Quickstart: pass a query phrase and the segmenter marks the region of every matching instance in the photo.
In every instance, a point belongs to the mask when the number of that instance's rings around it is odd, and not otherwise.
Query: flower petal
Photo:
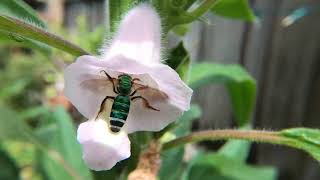
[[[126,134],[127,133],[122,132],[115,134],[109,131],[108,125],[105,121],[101,119],[95,120],[90,120],[81,124],[78,129],[77,136],[78,141],[80,142],[83,148],[83,158],[86,164],[89,168],[97,171],[110,169],[118,162],[125,159],[129,158],[131,154],[130,151],[130,142]]]
[[[124,127],[123,127],[128,134],[137,131],[158,131],[162,129],[170,123],[176,120],[182,113],[190,108],[190,104],[192,93],[193,91],[182,81],[177,73],[167,65],[161,64],[146,65],[133,60],[127,59],[120,56],[105,62],[106,66],[112,70],[112,71],[125,73],[141,79],[143,83],[148,85],[149,87],[157,89],[166,94],[169,98],[165,101],[154,101],[152,97],[149,97],[142,92],[138,95],[145,97],[149,101],[150,105],[161,111],[156,111],[146,108],[138,99],[131,104],[131,109],[128,118]]]
[[[134,60],[147,63],[160,63],[161,28],[160,17],[152,7],[146,4],[143,4],[131,9],[121,22],[117,33],[109,48],[105,51],[103,55],[103,59],[109,59],[119,55],[121,55]]]
[[[72,103],[78,110],[79,112],[89,119],[95,118],[96,115],[101,103],[108,94],[110,96],[115,94],[112,90],[112,84],[106,79],[108,78],[99,72],[104,69],[106,69],[99,66],[101,61],[97,58],[93,56],[82,56],[77,59],[77,61],[68,66],[65,70],[64,77],[65,81],[64,92],[65,95]]]
[[[100,74],[101,69],[107,71],[109,75],[115,78],[120,74],[126,73],[130,75],[134,78],[139,78],[143,84],[147,85],[151,88],[157,89],[167,95],[168,99],[160,101],[154,100],[157,99],[141,91],[136,94],[146,98],[152,107],[161,110],[159,111],[155,111],[144,106],[142,100],[137,99],[132,103],[128,118],[123,128],[128,134],[137,131],[158,131],[162,129],[170,123],[174,121],[185,111],[189,110],[192,93],[192,90],[179,78],[178,74],[167,65],[161,64],[146,65],[133,60],[118,56],[107,61],[97,60],[99,59],[89,56],[81,56],[76,62],[72,64],[66,69],[65,78],[65,94],[81,113],[88,118],[94,118],[98,110],[103,99],[107,96],[117,96],[112,90],[112,85],[97,84],[92,83],[93,88],[88,89],[80,85],[86,80],[92,78],[107,78]],[[93,79],[90,80],[94,83]]]

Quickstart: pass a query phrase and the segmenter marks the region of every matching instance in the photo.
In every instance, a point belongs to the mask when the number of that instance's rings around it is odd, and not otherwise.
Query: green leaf
[[[183,25],[178,25],[174,27],[173,27],[172,31],[176,34],[182,37],[186,35],[189,30],[189,28],[190,28],[188,24],[181,24]]]
[[[35,11],[27,4],[24,1],[20,0],[1,0],[0,3],[0,10],[1,14],[7,15],[9,16],[18,18],[22,20],[30,23],[35,24],[40,27],[44,28],[45,27],[45,23],[40,19],[38,17]]]
[[[251,9],[249,5],[248,0],[220,0],[215,4],[211,10],[214,14],[225,17],[230,18],[239,19],[243,20],[254,21],[255,20],[255,16]]]
[[[233,159],[241,162],[245,162],[248,157],[250,151],[251,143],[252,142],[241,140],[230,140],[219,149],[218,154],[220,154]]]
[[[182,176],[182,171],[184,170],[183,161],[182,163],[184,152],[184,147],[180,147],[172,149],[162,152],[161,157],[162,161],[162,165],[159,174],[159,178],[165,180],[173,180],[180,179],[181,174]],[[183,136],[189,133],[191,130],[192,121],[200,117],[202,113],[200,107],[197,105],[192,105],[189,111],[185,112],[179,119],[176,124],[178,124],[173,131],[174,135],[178,137]]]
[[[11,158],[7,152],[2,149],[2,147],[0,147],[0,179],[6,180],[4,179],[13,180],[17,180],[22,179],[19,177],[20,171],[19,173],[19,169],[15,161]]]
[[[79,56],[83,55],[90,54],[79,47],[64,39],[60,37],[46,31],[41,28],[35,26],[27,23],[18,19],[3,15],[0,14],[0,30],[5,32],[15,39],[28,38],[26,39],[34,40],[67,52],[75,56]]]
[[[174,180],[179,179],[180,174],[181,176],[181,172],[183,169],[183,164],[182,162],[184,154],[184,149],[183,147],[179,147],[179,148],[172,149],[164,152],[161,155],[162,165],[159,172],[159,179],[162,180]]]
[[[299,128],[294,128],[290,129],[283,130],[279,133],[284,137],[288,138],[292,141],[289,144],[289,145],[296,148],[301,149],[307,152],[314,158],[320,162],[320,131],[319,129]]]
[[[201,117],[202,113],[201,109],[198,105],[192,104],[189,110],[184,113],[179,119],[180,120],[176,121],[178,123],[173,132],[177,137],[183,136],[188,134],[191,130],[191,126],[193,121]]]
[[[59,107],[52,113],[51,120],[53,121],[53,125],[57,125],[55,129],[49,128],[40,132],[41,136],[47,140],[46,142],[48,147],[60,153],[65,161],[73,168],[74,173],[83,179],[88,179],[88,180],[92,179],[91,174],[89,170],[85,165],[82,159],[82,152],[80,144],[76,141],[76,134],[70,117],[63,107]],[[42,161],[42,167],[46,173],[49,179],[53,180],[70,179],[74,178],[66,170],[66,169],[56,162],[44,155]]]
[[[61,146],[65,147],[66,146],[73,146],[75,151],[72,151],[72,154],[78,158],[77,160],[69,158],[69,156],[63,157],[53,149],[58,147],[50,148],[44,143],[46,142],[50,144],[53,140],[53,143],[56,138],[53,139],[57,133],[53,134],[49,137],[44,141],[35,134],[30,127],[26,125],[24,121],[18,116],[18,113],[4,106],[0,106],[0,140],[15,140],[34,144],[41,152],[43,154],[52,162],[57,165],[56,167],[67,169],[68,173],[74,177],[81,177],[89,171],[84,169],[79,168],[84,166],[79,162],[81,159],[81,155],[79,158],[79,152],[77,152],[75,143],[69,142],[64,142],[65,144],[60,144],[59,148],[62,149]],[[63,134],[64,137],[58,136],[64,140],[72,137],[70,134]],[[60,122],[66,119],[62,115],[58,115],[54,114],[57,118],[61,118]],[[71,152],[64,149],[62,153],[71,154]],[[65,128],[70,128],[69,124],[62,124],[66,126]],[[67,131],[61,128],[59,131]],[[58,170],[58,169],[53,169],[53,171]],[[73,136],[75,142],[75,136]],[[72,165],[74,166],[70,166],[69,163]],[[54,144],[57,146],[59,144]],[[80,171],[73,170],[75,169]],[[83,176],[84,177],[88,176]]]
[[[0,115],[1,113],[0,120],[0,140],[17,140],[21,141],[32,142],[37,139],[30,128],[25,124],[23,120],[20,119],[16,112],[4,106],[0,105]]]
[[[229,92],[231,99],[234,111],[235,116],[237,120],[238,125],[242,126],[248,123],[255,104],[256,96],[256,83],[254,79],[250,76],[248,72],[244,70],[241,66],[237,65],[228,65],[212,64],[207,63],[203,64],[195,64],[192,66],[190,78],[189,85],[194,89],[198,88],[204,85],[215,83],[223,83],[227,88]]]
[[[28,84],[31,81],[28,79],[19,79],[18,81],[12,82],[5,87],[1,89],[0,90],[0,99],[2,100],[7,99],[15,95],[22,93],[22,92]]]
[[[1,0],[0,3],[0,10],[1,14],[17,18],[27,23],[33,24],[41,28],[46,28],[46,26],[44,22],[39,18],[38,17],[35,11],[27,4],[24,1],[20,0]],[[47,46],[46,45],[30,39],[21,37],[17,35],[13,36],[10,31],[8,32],[4,31],[0,31],[0,43],[8,45],[9,44],[25,47],[29,47],[37,49],[41,52],[45,54],[49,54],[51,49]]]
[[[121,0],[123,1],[115,0],[110,0],[109,3],[109,9],[107,10],[110,14],[110,29],[111,35],[115,33],[118,27],[118,23],[120,22],[124,15],[133,5],[133,4],[138,2],[138,0]]]
[[[189,78],[191,61],[190,58],[188,51],[185,48],[182,41],[177,46],[171,50],[169,58],[167,59],[165,63],[173,69],[175,69],[179,75],[182,80],[187,81]]]
[[[190,180],[199,180],[197,179],[206,180],[216,179],[223,180],[257,180],[255,179],[264,180],[275,180],[277,175],[277,174],[274,168],[266,167],[257,167],[245,164],[244,162],[241,162],[220,154],[211,153],[209,154],[201,154],[192,161],[187,171],[186,172],[185,179]]]
[[[20,118],[22,119],[26,119],[38,117],[38,116],[47,114],[49,110],[48,107],[42,106],[37,106],[35,107],[31,107],[20,112],[19,113]]]

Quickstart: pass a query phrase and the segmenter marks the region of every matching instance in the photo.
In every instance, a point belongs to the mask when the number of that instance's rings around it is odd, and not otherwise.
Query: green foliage
[[[172,149],[164,152],[161,154],[162,164],[159,174],[159,178],[165,180],[175,180],[180,178],[185,168],[185,166],[182,161],[183,160],[184,152],[185,152],[183,147],[179,147],[179,148]],[[189,111],[185,112],[182,117],[179,118],[178,123],[174,130],[170,133],[177,137],[185,135],[190,133],[191,129],[192,122],[200,117],[202,113],[200,107],[196,105],[192,105]]]
[[[48,55],[51,53],[51,48],[48,46],[40,42],[25,38],[16,34],[12,34],[12,33],[8,31],[4,31],[0,30],[0,45],[11,45],[19,47],[23,47],[30,48],[38,50],[43,53],[43,54]]]
[[[8,154],[7,152],[2,149],[2,147],[0,147],[0,179],[4,179],[3,180],[7,179],[14,180],[18,180],[20,179],[19,174],[20,170],[17,165],[14,161]]]
[[[77,177],[88,180],[92,179],[90,172],[83,162],[82,157],[82,153],[81,148],[79,144],[76,139],[76,134],[72,122],[71,117],[67,113],[62,107],[58,107],[49,117],[49,125],[45,126],[37,131],[40,138],[41,137],[46,146],[59,153],[60,153],[67,165],[62,166],[55,161],[46,154],[42,154],[41,162],[41,166],[46,173],[47,178],[51,180],[71,179]],[[70,169],[66,169],[66,166],[70,166]]]
[[[214,14],[228,18],[238,19],[242,20],[253,21],[255,20],[255,16],[250,7],[249,4],[248,0],[218,0],[211,10]]]
[[[299,128],[294,128],[290,129],[282,130],[280,133],[282,136],[288,138],[288,144],[293,147],[300,149],[301,149],[307,152],[314,158],[320,162],[320,131],[319,129]]]
[[[206,154],[201,154],[196,157],[190,164],[184,176],[184,180],[195,180],[199,179],[208,180],[214,179],[223,180],[257,180],[255,179],[264,180],[275,180],[277,175],[276,171],[272,168],[268,167],[255,167],[250,165],[246,165],[244,162],[240,162],[222,154],[208,153]]]
[[[0,120],[0,125],[1,123],[0,130],[0,140],[8,140],[8,139],[12,140],[16,140],[29,142],[33,142],[37,140],[37,138],[33,133],[31,129],[19,118],[16,112],[2,105],[0,107],[0,115],[1,113]]]
[[[1,0],[0,5],[0,15],[6,15],[12,17],[17,18],[26,23],[28,23],[38,27],[41,28],[45,29],[46,27],[45,23],[39,18],[37,16],[36,12],[23,1],[21,0]],[[4,30],[4,28],[1,28],[0,33],[0,44],[9,44],[16,45],[22,47],[29,47],[40,50],[40,52],[44,53],[45,54],[49,54],[50,52],[50,48],[46,45],[42,43],[21,36],[9,30]]]
[[[252,112],[254,107],[256,96],[256,82],[241,66],[237,65],[229,65],[211,64],[205,63],[207,64],[195,64],[192,66],[189,84],[194,89],[204,85],[215,83],[223,83],[227,88],[229,92],[231,99],[234,111],[235,116],[237,120],[238,125],[242,126],[248,123]]]
[[[230,140],[219,149],[218,154],[220,154],[233,159],[241,162],[245,162],[249,154],[250,149],[251,145],[251,142],[242,140]]]
[[[48,45],[64,51],[76,56],[85,55],[83,54],[88,54],[88,53],[79,47],[60,37],[50,33],[42,29],[15,18],[10,17],[5,15],[0,15],[0,30],[5,32],[10,33],[10,36],[17,38],[21,37],[33,40],[35,40]]]
[[[21,0],[1,0],[0,5],[0,10],[1,14],[8,15],[12,17],[15,17],[27,22],[34,24],[40,27],[45,28],[45,23],[39,18],[37,16],[36,12],[23,1]]]
[[[181,79],[185,81],[185,82],[188,81],[190,70],[191,62],[189,54],[185,48],[182,41],[177,46],[171,50],[170,55],[166,61],[165,63],[173,69],[175,69],[179,75]]]

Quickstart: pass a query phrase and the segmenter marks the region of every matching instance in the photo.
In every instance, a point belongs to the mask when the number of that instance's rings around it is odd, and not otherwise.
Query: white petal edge
[[[106,60],[114,57],[120,55],[124,56],[127,58],[146,63],[160,63],[161,43],[161,21],[159,16],[153,7],[147,4],[140,4],[129,11],[124,17],[119,26],[118,32],[115,36],[115,38],[111,41],[110,46],[105,49],[102,49],[103,54],[102,59]]]
[[[98,171],[104,170],[108,170],[115,166],[117,162],[121,161],[130,157],[131,154],[130,149],[130,142],[126,133],[122,131],[116,134],[111,132],[108,127],[108,125],[105,121],[101,119],[95,120],[90,120],[79,125],[77,133],[77,138],[79,142],[82,146],[83,152],[83,158],[86,164],[90,169]]]

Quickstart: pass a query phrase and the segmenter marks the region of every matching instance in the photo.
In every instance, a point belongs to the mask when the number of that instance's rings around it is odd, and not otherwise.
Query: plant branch
[[[219,0],[206,0],[194,10],[188,13],[186,13],[179,17],[177,17],[175,22],[177,22],[178,23],[174,25],[181,24],[187,24],[192,22],[200,17],[213,7]]]
[[[257,142],[262,142],[275,144],[286,145],[291,147],[295,147],[295,143],[291,139],[281,136],[278,132],[253,130],[237,130],[228,129],[224,130],[212,130],[196,132],[186,136],[181,137],[163,144],[162,149],[165,150],[173,148],[177,146],[183,145],[188,143],[192,143],[200,141],[209,140],[222,140],[235,139],[252,141]]]
[[[6,16],[7,15],[1,15],[0,13],[0,29],[6,31],[12,35],[13,36],[20,36],[34,40],[35,40],[48,45],[64,51],[69,53],[75,56],[79,56],[84,55],[89,53],[84,50],[76,45],[58,36],[48,32],[44,30],[43,29],[27,23],[18,19]]]

